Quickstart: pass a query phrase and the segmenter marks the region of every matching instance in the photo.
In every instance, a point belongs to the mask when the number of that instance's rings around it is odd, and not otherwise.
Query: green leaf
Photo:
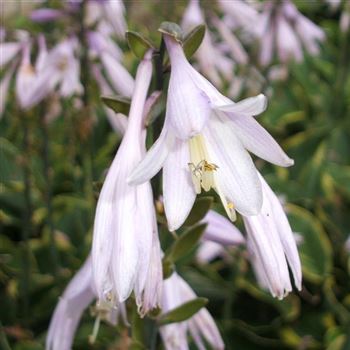
[[[169,22],[163,22],[158,30],[160,32],[171,36],[178,42],[182,43],[183,39],[183,32],[179,25],[175,24],[177,23]]]
[[[149,40],[139,33],[131,31],[127,31],[126,34],[126,38],[129,47],[136,57],[140,59],[143,59],[146,52],[150,49],[154,49],[154,46]]]
[[[183,42],[183,46],[184,52],[187,58],[190,58],[197,50],[200,46],[204,38],[206,28],[204,24],[202,24],[197,26],[188,33],[185,38]]]
[[[174,262],[185,256],[195,247],[202,236],[207,225],[205,224],[201,224],[196,226],[185,231],[174,243],[171,247],[167,254],[166,254],[164,259],[169,261]]]
[[[204,298],[197,298],[185,303],[163,315],[161,317],[159,320],[159,325],[164,325],[184,321],[190,318],[195,314],[203,307],[208,303],[208,299]]]
[[[114,95],[116,96],[101,96],[101,99],[104,104],[115,112],[117,113],[121,113],[125,115],[129,114],[130,107],[130,103],[131,103],[130,99],[126,97],[118,95]]]
[[[170,261],[166,259],[163,259],[162,264],[163,274],[163,278],[165,279],[169,278],[172,274],[174,272],[175,268],[174,264]]]
[[[197,199],[189,215],[184,223],[184,226],[191,226],[195,224],[204,218],[204,217],[210,209],[213,202],[213,197],[202,197],[198,199]]]
[[[302,263],[303,273],[306,279],[316,283],[322,283],[327,275],[330,273],[332,265],[332,251],[331,244],[321,224],[317,218],[305,209],[294,205],[288,204],[287,207],[288,217],[290,221],[293,231],[301,234],[303,238],[303,241],[299,247],[299,251]]]
[[[148,97],[144,110],[144,115],[145,125],[148,126],[153,123],[156,118],[160,116],[160,114],[164,111],[166,103],[166,101],[164,95],[161,91],[155,91]]]

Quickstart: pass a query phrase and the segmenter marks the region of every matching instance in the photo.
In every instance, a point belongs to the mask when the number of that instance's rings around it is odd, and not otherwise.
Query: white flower
[[[261,45],[260,62],[263,65],[267,65],[272,62],[274,51],[276,51],[280,61],[284,63],[291,59],[297,61],[301,61],[303,57],[302,46],[303,44],[306,51],[313,55],[319,54],[319,46],[318,42],[325,40],[325,34],[322,29],[300,13],[292,2],[288,0],[284,0],[281,2],[269,1],[264,4],[264,10],[260,17],[261,21],[259,25],[260,47]]]
[[[157,288],[161,279],[161,264],[158,238],[156,221],[151,187],[149,182],[136,186],[127,185],[126,179],[130,172],[141,159],[145,151],[145,131],[143,125],[143,112],[148,88],[151,80],[152,72],[151,52],[148,52],[137,70],[136,82],[131,104],[128,125],[124,137],[107,175],[98,201],[95,218],[92,250],[93,274],[99,300],[117,304],[127,299],[133,290],[134,290],[141,314],[157,306],[157,299],[150,295],[150,289],[155,294],[159,295]]]
[[[189,319],[183,322],[167,325],[160,327],[160,333],[166,349],[169,350],[182,350],[189,349],[187,337],[187,334],[190,333],[198,349],[205,350],[206,348],[203,341],[204,340],[209,344],[212,349],[224,349],[224,344],[214,320],[206,308],[202,308]],[[197,297],[191,287],[175,272],[171,276],[163,282],[163,293],[162,312],[165,313]]]
[[[45,346],[45,350],[71,350],[75,333],[84,310],[88,307],[95,298],[96,295],[93,288],[92,273],[91,258],[89,255],[84,264],[69,283],[59,301],[55,309],[50,323]],[[123,304],[119,310],[100,307],[96,307],[97,321],[102,319],[114,325],[117,323],[118,312],[121,312],[124,321],[127,325],[126,314]]]
[[[266,109],[266,98],[262,95],[235,103],[219,93],[208,81],[193,69],[186,59],[180,44],[165,34],[165,40],[171,61],[172,69],[169,84],[166,116],[164,126],[160,136],[141,163],[137,166],[128,179],[129,183],[138,184],[150,179],[163,167],[163,191],[165,211],[170,231],[180,227],[190,212],[197,193],[200,193],[202,188],[207,191],[213,188],[219,195],[229,217],[235,220],[235,209],[243,215],[254,215],[259,213],[262,205],[262,190],[256,169],[247,150],[270,162],[282,166],[289,166],[294,163],[282,150],[272,137],[252,118]]]
[[[288,266],[288,264],[292,272],[295,284],[298,290],[301,290],[302,276],[300,259],[298,254],[296,242],[292,231],[285,213],[280,202],[277,197],[262,177],[260,175],[263,191],[263,205],[260,214],[255,216],[243,216],[243,218],[247,233],[247,246],[252,256],[252,263],[260,284],[269,289],[272,295],[280,299],[284,297],[292,290]]]
[[[210,32],[206,30],[203,40],[195,55],[198,61],[200,70],[217,86],[221,86],[224,79],[229,81],[233,78],[234,63],[232,60],[225,56],[223,52],[216,46],[214,44],[212,36]],[[182,23],[182,27],[187,31],[198,25],[205,23],[205,19],[199,4],[199,0],[191,0],[188,5],[184,13]]]

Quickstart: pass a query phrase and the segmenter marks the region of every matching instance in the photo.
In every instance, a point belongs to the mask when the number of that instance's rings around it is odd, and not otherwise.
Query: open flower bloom
[[[142,161],[134,170],[128,179],[129,183],[138,184],[148,180],[163,167],[163,185],[164,207],[170,231],[180,227],[190,212],[196,196],[203,189],[208,192],[212,187],[218,194],[230,219],[235,220],[235,209],[243,215],[255,215],[260,212],[262,204],[262,189],[256,168],[247,150],[268,161],[281,166],[289,166],[294,163],[283,151],[273,138],[252,118],[266,109],[266,97],[261,95],[235,103],[221,94],[206,79],[193,69],[186,59],[181,44],[166,34],[164,38],[169,53],[172,69],[169,83],[167,105],[165,122],[160,136]]]
[[[46,350],[71,350],[75,333],[84,310],[89,306],[96,296],[93,287],[91,257],[89,256],[83,265],[70,282],[61,296],[53,314],[50,324],[46,340]],[[97,322],[101,319],[115,325],[117,321],[119,311],[121,312],[125,322],[127,325],[124,306],[123,304],[119,310],[100,307],[96,307],[96,312]]]
[[[260,214],[255,216],[243,216],[244,223],[247,233],[247,247],[251,254],[253,267],[261,285],[269,289],[272,295],[281,299],[285,296],[292,290],[288,266],[289,265],[293,275],[294,283],[298,290],[301,290],[302,276],[300,260],[295,239],[286,215],[279,200],[262,177],[260,176],[263,192],[263,205]]]
[[[134,290],[140,313],[144,314],[158,305],[162,275],[160,252],[152,191],[149,182],[136,186],[127,185],[126,179],[129,173],[141,159],[145,152],[145,132],[143,124],[143,112],[148,89],[151,80],[152,72],[151,52],[148,52],[138,68],[127,128],[123,139],[107,175],[98,200],[95,218],[92,251],[93,275],[100,303],[106,302],[115,305],[126,300]]]
[[[198,349],[203,350],[207,348],[205,345],[204,340],[208,343],[211,349],[224,349],[224,344],[218,329],[212,317],[206,308],[202,308],[189,319],[183,322],[167,325],[160,327],[160,332],[164,345],[167,350],[184,350],[189,349],[188,339],[187,334],[189,333],[191,336]],[[162,312],[165,313],[197,297],[191,287],[175,272],[171,276],[163,282],[163,293]]]
[[[319,50],[318,42],[325,39],[325,34],[322,29],[300,13],[295,6],[290,0],[283,0],[282,2],[270,1],[264,3],[264,10],[261,16],[261,21],[259,27],[258,25],[261,46],[260,61],[261,65],[267,65],[272,61],[275,50],[280,61],[284,63],[291,59],[297,61],[301,61],[303,57],[302,46],[303,44],[306,51],[313,55],[318,54]]]

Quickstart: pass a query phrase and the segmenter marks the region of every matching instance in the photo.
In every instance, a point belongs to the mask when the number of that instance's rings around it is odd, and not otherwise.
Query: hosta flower
[[[196,51],[195,56],[197,58],[200,70],[217,86],[221,86],[224,80],[230,81],[233,78],[234,62],[226,56],[218,47],[214,45],[214,41],[210,32],[206,30],[202,43],[198,50]],[[191,0],[188,5],[183,15],[182,26],[186,31],[189,31],[198,25],[205,24],[205,19],[203,13],[200,7],[199,0]]]
[[[189,319],[183,322],[163,326],[160,328],[160,332],[164,345],[167,350],[182,350],[189,349],[188,338],[187,334],[190,334],[198,349],[206,349],[204,339],[211,349],[224,349],[224,344],[214,320],[206,308],[202,308]],[[197,297],[191,287],[175,272],[171,276],[163,282],[163,293],[162,312],[165,313]]]
[[[295,239],[286,215],[279,200],[268,185],[264,179],[260,176],[263,192],[263,205],[260,214],[255,216],[243,216],[244,223],[247,233],[247,245],[248,249],[251,253],[253,266],[259,281],[261,285],[269,289],[272,295],[281,299],[289,293],[292,289],[288,267],[290,267],[296,288],[301,291],[302,276],[300,260]]]
[[[205,230],[199,247],[196,255],[197,259],[200,263],[207,263],[219,256],[227,257],[227,253],[226,248],[244,244],[245,240],[240,231],[227,219],[222,215],[210,209],[201,222],[208,224]]]
[[[318,54],[319,50],[319,46],[318,42],[325,39],[325,34],[322,29],[300,13],[295,6],[290,0],[284,0],[280,2],[270,1],[264,3],[264,10],[261,16],[259,32],[261,48],[260,57],[260,61],[262,65],[267,65],[272,61],[275,50],[280,61],[284,63],[291,59],[297,61],[301,61],[303,57],[302,45],[312,56]]]
[[[209,224],[208,225],[197,253],[197,260],[201,263],[207,263],[218,257],[229,257],[227,248],[233,247],[239,244],[246,243],[252,266],[259,284],[263,288],[269,290],[273,296],[281,299],[291,291],[291,280],[288,269],[288,264],[291,269],[296,287],[300,290],[302,277],[300,260],[297,249],[297,245],[301,240],[300,235],[292,232],[291,228],[279,198],[275,195],[264,179],[260,175],[263,191],[263,206],[261,212],[255,216],[242,216],[247,234],[246,241],[243,237],[238,229],[231,223],[221,215],[213,211],[209,211],[203,221]]]
[[[143,123],[143,111],[152,74],[151,52],[148,52],[138,68],[136,78],[135,87],[132,99],[127,129],[121,144],[106,177],[98,202],[95,216],[92,251],[93,273],[95,284],[100,302],[106,302],[114,305],[124,301],[129,297],[132,291],[134,291],[141,315],[157,306],[160,293],[160,282],[162,278],[160,252],[151,186],[149,182],[136,186],[127,185],[126,178],[130,172],[141,159],[145,151],[145,133]]]
[[[255,215],[260,212],[262,204],[262,193],[261,184],[254,164],[247,150],[268,161],[281,166],[289,166],[293,163],[266,130],[257,123],[253,117],[266,109],[266,97],[261,95],[235,103],[218,92],[213,85],[192,68],[185,57],[181,44],[175,41],[172,37],[165,35],[165,41],[169,54],[172,67],[168,91],[166,117],[161,135],[138,166],[134,170],[128,179],[129,183],[138,184],[148,180],[163,167],[163,185],[164,207],[170,230],[176,230],[184,221],[192,208],[196,195],[203,190],[208,191],[213,188],[219,195],[229,218],[235,220],[235,210],[244,215]]]
[[[70,282],[61,296],[53,314],[50,324],[46,340],[46,350],[71,350],[75,333],[84,310],[89,306],[96,296],[93,286],[92,274],[91,257],[89,256],[83,265]],[[126,319],[124,306],[122,304],[120,310],[100,307],[96,308],[97,323],[101,319],[115,325],[117,322],[118,313],[121,313],[125,323],[127,323]]]

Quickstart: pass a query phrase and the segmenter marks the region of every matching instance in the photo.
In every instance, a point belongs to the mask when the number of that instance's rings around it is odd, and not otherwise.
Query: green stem
[[[132,324],[132,340],[137,343],[143,344],[143,322],[138,313],[136,303],[133,307]]]
[[[55,236],[55,232],[53,220],[52,197],[51,173],[50,162],[49,135],[47,122],[45,119],[45,108],[43,107],[41,112],[41,126],[43,141],[42,147],[43,167],[44,176],[46,184],[46,188],[44,192],[45,201],[47,209],[47,225],[49,230],[50,244],[50,252],[52,263],[54,277],[57,278],[59,267],[59,260],[58,253],[56,245]]]
[[[32,223],[32,215],[33,211],[32,204],[31,181],[30,160],[31,162],[29,135],[29,123],[28,121],[29,115],[24,114],[22,119],[23,135],[23,167],[24,189],[24,197],[25,209],[23,213],[22,240],[23,244],[22,265],[21,294],[23,306],[23,313],[25,322],[28,322],[29,312],[30,267],[30,251],[29,240],[32,235],[33,230]]]

